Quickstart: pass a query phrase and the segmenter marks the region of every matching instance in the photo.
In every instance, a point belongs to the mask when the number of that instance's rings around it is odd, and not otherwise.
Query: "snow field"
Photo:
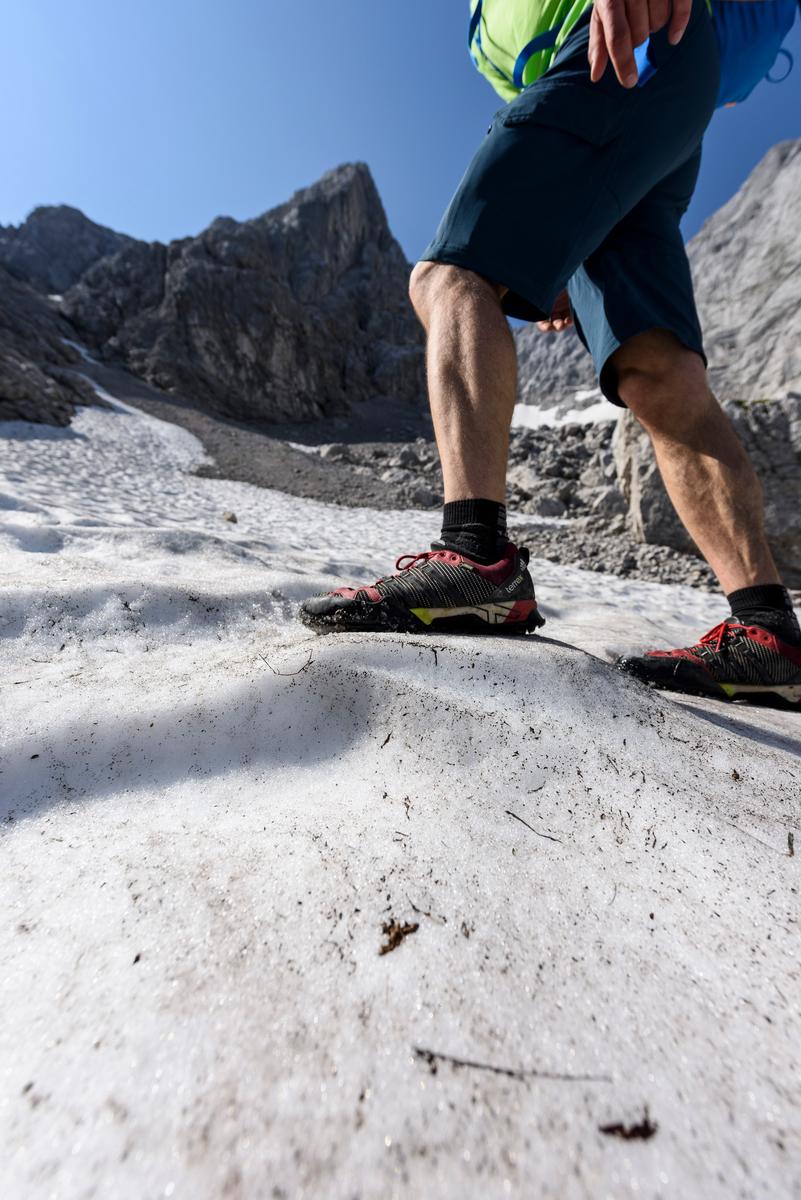
[[[67,432],[5,425],[0,537],[5,567],[2,600],[3,831],[0,1115],[6,1132],[6,1194],[12,1197],[466,1197],[792,1197],[800,1191],[798,857],[789,857],[788,833],[801,845],[800,749],[796,716],[655,696],[603,662],[628,645],[693,637],[721,614],[714,597],[535,563],[547,623],[541,639],[312,637],[291,618],[301,596],[338,581],[389,572],[392,555],[427,544],[431,516],[346,510],[187,474],[203,450],[189,434],[115,403],[111,411],[84,410]],[[598,1127],[641,1122],[646,1108],[659,1129],[649,1140],[621,1140]]]

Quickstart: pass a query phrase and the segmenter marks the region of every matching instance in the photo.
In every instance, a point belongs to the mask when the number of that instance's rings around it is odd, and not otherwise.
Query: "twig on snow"
[[[556,842],[561,844],[561,839],[554,836],[536,830],[520,816],[510,810],[505,810],[507,815],[517,820],[536,835],[542,838]]]
[[[280,671],[274,668],[264,655],[259,652],[258,655],[273,674],[277,676],[292,676],[300,674],[312,664],[314,655],[310,652],[307,660],[301,667],[294,671]]]
[[[531,1079],[578,1082],[593,1082],[612,1083],[611,1076],[578,1075],[541,1071],[536,1069],[512,1068],[463,1059],[422,1047],[412,1046],[415,1056],[426,1062],[433,1075],[436,1071],[438,1062],[446,1063],[456,1068],[468,1068],[486,1071],[520,1081]]]

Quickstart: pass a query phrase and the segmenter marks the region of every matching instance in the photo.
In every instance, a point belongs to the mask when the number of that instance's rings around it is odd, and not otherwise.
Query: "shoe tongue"
[[[777,610],[752,610],[746,613],[742,613],[729,618],[741,624],[757,626],[775,635],[781,640],[793,645],[801,644],[801,632],[794,611],[784,612]]]

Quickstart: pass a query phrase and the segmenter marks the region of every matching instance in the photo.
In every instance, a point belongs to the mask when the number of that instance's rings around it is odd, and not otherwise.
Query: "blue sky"
[[[0,223],[18,223],[38,203],[71,203],[98,221],[141,238],[165,240],[197,232],[218,214],[251,217],[278,203],[340,161],[365,160],[374,172],[393,229],[411,260],[421,251],[499,101],[473,68],[466,53],[467,0],[337,0],[214,0],[72,0],[40,0],[3,6],[4,63],[0,81],[0,152],[4,169],[0,200]],[[801,134],[801,23],[797,22],[787,43],[799,65],[784,85],[763,84],[744,106],[717,114],[708,134],[701,182],[685,225],[688,234],[733,193],[771,143]]]

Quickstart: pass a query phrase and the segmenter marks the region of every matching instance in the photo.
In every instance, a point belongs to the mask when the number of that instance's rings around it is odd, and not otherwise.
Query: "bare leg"
[[[412,274],[410,294],[416,311],[428,335],[427,368],[429,395],[436,439],[443,470],[445,501],[481,498],[503,503],[505,499],[509,432],[516,395],[516,353],[513,338],[499,301],[504,290],[473,273],[447,264],[419,263]]]
[[[725,594],[747,586],[781,582],[764,531],[762,488],[739,438],[710,390],[702,360],[665,330],[652,330],[628,340],[610,360],[617,373],[619,394],[650,436],[664,484],[679,517],[715,573]]]

